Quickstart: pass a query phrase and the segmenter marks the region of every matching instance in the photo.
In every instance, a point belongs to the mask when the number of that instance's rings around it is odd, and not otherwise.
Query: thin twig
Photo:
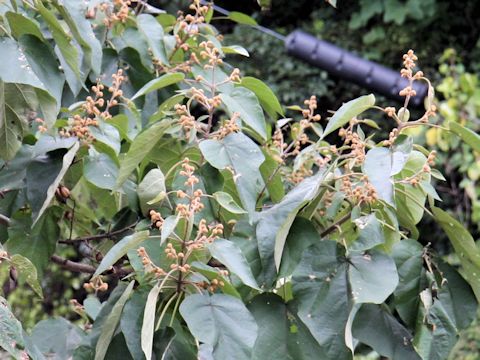
[[[87,273],[91,274],[95,273],[96,269],[96,268],[90,265],[71,261],[67,259],[65,259],[57,255],[52,255],[50,259],[51,259],[51,261],[61,266],[66,269],[74,272]]]
[[[0,214],[0,224],[1,224],[7,227],[11,225],[11,219],[8,217],[2,214]]]
[[[351,214],[349,213],[347,214],[336,222],[334,223],[323,231],[320,235],[322,238],[329,234],[337,229],[338,225],[339,226],[351,218]]]
[[[69,240],[60,240],[59,243],[66,244],[74,244],[80,241],[86,241],[97,240],[101,239],[110,238],[123,233],[129,230],[130,230],[137,225],[138,221],[124,228],[114,231],[108,232],[101,234],[94,235],[82,237],[77,238]]]
[[[52,255],[50,259],[53,262],[72,272],[77,272],[81,273],[94,274],[96,270],[94,266],[77,262],[72,261],[61,257],[57,255]],[[114,267],[107,273],[114,275],[119,278],[121,278],[131,273],[132,270],[118,267]]]

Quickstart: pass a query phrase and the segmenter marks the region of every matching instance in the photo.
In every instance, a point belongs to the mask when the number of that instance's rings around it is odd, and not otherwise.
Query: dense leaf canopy
[[[225,62],[226,54],[249,55],[240,45],[225,45],[211,21],[215,20],[213,9],[196,0],[177,18],[138,1],[16,0],[0,3],[0,205],[0,266],[8,268],[15,283],[30,286],[41,299],[53,264],[80,274],[86,296],[71,302],[78,317],[75,322],[59,317],[41,321],[32,329],[24,328],[5,299],[0,296],[0,347],[16,358],[103,359],[350,359],[369,348],[390,359],[445,359],[457,341],[458,333],[473,321],[480,296],[480,254],[471,235],[450,215],[435,204],[441,201],[431,181],[442,176],[434,167],[436,154],[416,144],[408,129],[436,125],[430,122],[436,111],[431,90],[424,114],[417,119],[405,118],[412,88],[404,88],[405,108],[381,107],[372,93],[346,102],[329,118],[321,120],[314,95],[299,106],[284,108],[264,81],[246,76]],[[417,226],[424,216],[435,218],[450,239],[461,264],[458,270],[438,257],[430,247],[420,245]],[[410,50],[404,57],[403,75],[410,81],[429,81],[415,70],[416,55]],[[475,150],[480,148],[477,134],[454,124],[446,128]],[[378,137],[376,123],[367,116],[376,111],[392,127],[388,139]],[[231,21],[254,26],[256,21],[242,13],[231,13]]]

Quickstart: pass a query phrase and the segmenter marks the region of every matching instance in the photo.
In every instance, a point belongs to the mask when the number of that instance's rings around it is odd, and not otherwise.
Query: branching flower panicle
[[[106,101],[104,92],[105,86],[99,82],[91,88],[93,96],[87,96],[81,107],[83,114],[75,114],[69,121],[69,126],[60,130],[59,135],[63,137],[77,137],[82,143],[87,145],[93,142],[95,139],[90,130],[90,127],[99,127],[99,122],[112,118],[110,111],[114,106],[118,105],[118,99],[123,96],[123,92],[120,88],[125,79],[121,68],[116,73],[112,74],[113,84],[108,90],[110,94],[110,98]]]

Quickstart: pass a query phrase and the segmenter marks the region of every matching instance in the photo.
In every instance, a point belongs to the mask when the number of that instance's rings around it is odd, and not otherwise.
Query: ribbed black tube
[[[401,77],[399,73],[374,62],[359,57],[328,42],[318,39],[311,35],[300,30],[296,30],[287,36],[285,43],[288,53],[326,71],[339,78],[352,82],[388,97],[402,102],[404,98],[399,96],[399,91],[408,85],[408,80]],[[426,84],[416,80],[413,87],[416,91],[417,95],[410,100],[411,104],[415,106],[422,106],[424,98],[427,94],[428,88]]]

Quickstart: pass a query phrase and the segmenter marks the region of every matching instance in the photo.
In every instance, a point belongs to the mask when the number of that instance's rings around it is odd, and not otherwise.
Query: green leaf
[[[217,239],[212,244],[208,245],[208,249],[213,257],[226,266],[228,270],[238,276],[244,284],[249,286],[255,289],[260,290],[258,285],[253,275],[250,267],[242,252],[234,242],[223,239]]]
[[[201,151],[206,160],[214,167],[221,170],[228,168],[233,169],[235,182],[243,206],[248,212],[251,218],[254,214],[258,194],[259,194],[263,187],[263,180],[259,171],[259,167],[264,162],[264,157],[260,149],[252,140],[242,133],[233,133],[224,138],[222,141],[214,140],[208,140],[202,141],[199,145]]]
[[[382,227],[375,214],[370,214],[365,216],[360,217],[354,220],[354,224],[355,224],[358,230],[359,235],[357,239],[352,243],[349,249],[355,251],[364,251],[372,248],[380,244],[385,243],[385,238],[382,229]]]
[[[235,214],[243,214],[247,212],[239,206],[232,197],[231,195],[225,192],[218,191],[213,194],[213,196],[220,206],[232,213]]]
[[[43,299],[43,294],[41,286],[38,277],[37,270],[30,260],[18,254],[16,254],[11,257],[10,261],[11,265],[15,267],[18,275],[18,281],[20,285],[27,283],[35,292],[39,296]]]
[[[75,39],[82,48],[86,56],[87,62],[96,75],[100,75],[102,62],[102,46],[99,40],[97,39],[93,30],[92,24],[85,16],[88,10],[88,4],[81,1],[73,0],[54,0],[54,4],[68,25]]]
[[[476,133],[470,129],[455,122],[451,120],[448,124],[449,129],[457,135],[467,144],[474,150],[478,152],[480,152],[480,136]]]
[[[170,127],[172,123],[171,121],[164,120],[154,124],[135,137],[125,157],[121,162],[119,173],[116,183],[117,190],[126,181],[128,177],[135,169],[138,165],[155,146],[162,137],[166,130]]]
[[[256,132],[263,140],[267,139],[265,118],[261,107],[255,93],[243,87],[238,87],[229,93],[221,93],[220,96],[227,109],[231,115],[234,113],[238,113],[242,121]]]
[[[298,212],[311,200],[316,196],[324,176],[324,172],[318,172],[317,174],[304,180],[285,196],[281,202],[260,214],[256,230],[256,234],[258,243],[258,248],[265,275],[268,282],[267,286],[270,286],[276,278],[276,273],[280,267],[285,242],[291,226]]]
[[[19,254],[30,260],[35,266],[40,275],[43,270],[50,263],[50,257],[55,251],[57,241],[60,233],[58,223],[58,208],[49,208],[32,228],[32,219],[30,214],[26,214],[18,213],[13,216],[11,225],[8,229],[9,239],[6,243],[5,246],[10,254]]]
[[[120,322],[120,326],[125,338],[126,344],[134,360],[143,360],[144,356],[141,346],[141,332],[145,307],[148,294],[144,288],[137,288],[125,305],[122,314]]]
[[[242,360],[251,358],[252,351],[257,335],[257,325],[254,319],[242,301],[236,298],[223,294],[205,295],[196,294],[187,296],[180,306],[180,313],[186,322],[191,333],[201,342],[210,347],[211,351],[211,355],[214,360]]]
[[[78,79],[80,79],[80,70],[78,58],[78,51],[71,41],[71,37],[66,32],[54,14],[44,6],[42,0],[35,0],[35,7],[46,23],[52,35],[55,42],[69,67]]]
[[[421,308],[418,315],[416,332],[413,343],[417,351],[420,355],[422,359],[435,360],[442,360],[447,358],[451,350],[457,341],[457,337],[455,325],[449,316],[441,301],[433,301],[433,305],[428,305],[428,308]],[[422,292],[432,299],[431,289],[427,289]]]
[[[297,316],[296,310],[291,303],[285,304],[282,299],[277,295],[269,293],[265,293],[257,296],[249,303],[248,307],[255,319],[258,325],[258,337],[255,343],[252,360],[300,360],[323,359],[327,358],[324,350],[317,342],[306,327]]]
[[[99,151],[107,154],[115,160],[120,152],[121,146],[121,141],[120,134],[117,128],[112,124],[102,122],[97,126],[93,126],[89,127],[90,134],[95,138],[94,147]]]
[[[285,191],[284,186],[279,168],[280,164],[276,161],[268,153],[264,152],[265,157],[265,161],[261,164],[260,170],[263,179],[266,184],[266,187],[268,191],[268,194],[273,202],[277,203],[281,201],[285,195]]]
[[[143,323],[141,331],[141,347],[144,353],[147,360],[151,360],[152,356],[152,352],[154,332],[156,308],[157,301],[160,290],[160,282],[157,282],[154,287],[150,291],[146,301],[143,319]]]
[[[342,105],[329,120],[322,137],[323,138],[329,134],[343,126],[349,122],[353,118],[357,116],[375,105],[375,96],[372,94],[366,95],[350,101]]]
[[[83,172],[85,179],[99,188],[111,190],[115,187],[115,183],[119,172],[118,166],[115,163],[107,154],[100,153],[91,148],[89,150],[89,155],[85,159],[83,165]]]
[[[81,342],[86,340],[86,336],[78,326],[71,323],[63,318],[51,319],[43,320],[36,324],[32,331],[30,341],[44,354],[48,354],[48,358],[67,359],[71,357],[76,347],[80,345]]]
[[[34,211],[32,215],[34,218],[33,226],[36,223],[49,205],[55,194],[56,190],[73,161],[79,148],[79,143],[75,142],[73,146],[69,149],[65,155],[63,156],[62,165],[59,172],[52,183],[49,186],[46,193],[46,197],[41,207],[38,211]]]
[[[147,14],[141,14],[136,17],[138,28],[143,34],[145,37],[153,54],[153,57],[161,61],[163,64],[168,65],[169,63],[165,48],[164,39],[164,32],[162,27],[158,21],[151,15]]]
[[[27,59],[28,63],[31,68],[30,72],[26,71],[28,75],[38,78],[42,86],[34,86],[47,91],[53,99],[56,104],[56,110],[59,111],[65,79],[64,75],[59,70],[55,55],[51,48],[36,37],[32,35],[23,35],[18,43],[22,47],[18,50],[22,52]],[[55,119],[48,119],[48,125],[51,126],[55,123],[57,113],[55,113]]]
[[[455,268],[444,262],[440,262],[438,265],[441,272],[444,278],[447,279],[447,283],[443,286],[438,294],[438,298],[444,305],[448,314],[454,322],[457,329],[462,330],[468,328],[475,319],[478,306],[478,303],[471,287],[465,279],[459,274]]]
[[[390,204],[394,204],[394,185],[392,177],[392,168],[393,164],[391,151],[387,148],[374,148],[368,151],[363,166],[363,171],[368,177],[369,182],[374,186],[379,198]]]
[[[337,336],[345,332],[352,304],[369,303],[382,303],[394,290],[398,283],[398,277],[393,260],[385,254],[374,250],[364,253],[352,253],[347,257],[344,252],[344,248],[334,241],[324,240],[305,250],[302,260],[293,274],[292,280],[294,297],[298,303],[298,315],[321,346],[326,348],[328,359],[345,359],[350,356],[343,336]]]
[[[107,270],[113,265],[121,258],[126,255],[129,250],[137,248],[149,235],[149,231],[145,230],[146,231],[141,231],[125,237],[111,248],[103,258],[101,262],[95,272],[93,276],[97,276]]]
[[[397,183],[394,188],[402,191],[396,191],[395,198],[397,210],[397,215],[402,225],[406,227],[409,223],[414,225],[420,222],[424,213],[424,205],[427,195],[421,187],[416,187],[406,184],[401,184]],[[405,164],[403,169],[399,174],[397,178],[401,179],[413,176],[422,170],[428,159],[420,151],[412,151],[409,156]],[[430,175],[423,175],[426,177],[425,182],[430,181]]]
[[[22,352],[20,349],[24,344],[23,331],[21,323],[16,319],[14,315],[11,311],[6,300],[2,297],[0,297],[0,348],[2,348],[12,355],[14,357],[18,359],[21,357]]]
[[[281,266],[279,272],[279,278],[291,276],[293,272],[299,263],[305,250],[316,242],[320,240],[320,236],[317,230],[311,221],[302,217],[296,217],[289,231],[284,247],[282,257]]]
[[[134,100],[139,97],[160,89],[177,83],[185,79],[185,75],[182,73],[168,73],[161,76],[150,81],[146,84],[139,90],[137,92],[130,100]]]
[[[228,16],[229,19],[239,24],[255,26],[259,25],[258,24],[255,19],[243,13],[235,11],[231,11]]]
[[[102,305],[99,300],[95,295],[90,295],[84,300],[83,305],[87,314],[92,320],[96,319],[102,307]]]
[[[0,77],[4,82],[8,83],[23,84],[42,89],[47,90],[46,86],[33,71],[33,65],[29,62],[33,59],[31,57],[27,57],[24,51],[17,42],[9,38],[3,37],[0,41],[0,60],[2,64],[0,68]],[[50,59],[46,59],[47,63],[46,65],[48,68],[53,61]],[[39,53],[44,53],[44,45],[42,45]],[[44,64],[36,64],[36,69],[41,66]],[[51,74],[52,78],[54,74]]]
[[[220,49],[226,54],[236,54],[241,55],[247,57],[249,57],[249,53],[248,52],[244,47],[237,45],[233,45],[229,46],[224,46]]]
[[[17,153],[13,160],[6,162],[0,159],[0,167],[2,167],[2,171],[0,171],[0,182],[1,186],[0,189],[11,189],[9,190],[21,189],[25,187],[24,180],[26,176],[26,168],[31,161],[33,157],[33,151],[31,146],[27,145],[23,145]]]
[[[18,40],[22,35],[26,34],[30,34],[35,36],[41,40],[45,42],[44,37],[37,23],[36,23],[31,19],[19,13],[11,12],[9,11],[5,13],[5,16],[8,21],[12,35]]]
[[[157,168],[158,169],[153,169],[148,172],[138,186],[137,191],[140,203],[140,208],[145,215],[150,207],[149,204],[150,201],[155,199],[161,193],[165,193],[166,190],[165,179],[164,175],[161,170]]]
[[[475,242],[471,235],[463,226],[463,225],[453,218],[446,212],[436,207],[432,207],[432,211],[437,221],[447,235],[456,253],[459,258],[463,273],[466,279],[472,287],[478,300],[480,301],[480,252],[476,246]]]
[[[244,87],[254,92],[260,102],[262,106],[265,110],[272,118],[276,119],[276,113],[277,113],[283,116],[285,115],[278,99],[272,90],[265,83],[260,80],[253,77],[243,77],[240,84]]]
[[[163,244],[169,237],[174,231],[179,221],[179,216],[175,215],[171,215],[166,218],[162,226],[161,233],[161,244]]]
[[[134,286],[135,281],[131,281],[128,286],[113,307],[109,315],[105,320],[102,327],[102,331],[96,345],[95,356],[94,360],[103,360],[106,356],[109,345],[113,337],[118,324],[120,320],[123,308],[125,304],[129,298]]]
[[[415,350],[412,344],[413,338],[409,331],[402,325],[385,309],[381,306],[372,304],[364,304],[357,313],[353,325],[353,336],[361,342],[368,345],[379,354],[390,359],[401,359],[422,360]]]
[[[28,113],[35,109],[35,94],[32,88],[24,85],[14,84],[7,84],[0,80],[0,158],[7,160],[13,159],[21,146],[24,132],[28,126]],[[0,72],[0,78],[4,77]]]
[[[366,253],[352,253],[348,258],[351,265],[348,268],[348,278],[351,285],[353,301],[357,303],[372,303],[379,304],[385,301],[390,294],[394,291],[398,284],[399,280],[395,264],[392,258],[385,254],[374,249]]]
[[[392,250],[392,254],[394,258],[399,276],[399,284],[394,293],[394,304],[402,320],[410,327],[414,327],[418,311],[418,306],[420,301],[419,294],[423,289],[421,287],[421,276],[423,265],[422,253],[423,249],[422,245],[416,241],[411,239],[406,239],[395,244]]]

